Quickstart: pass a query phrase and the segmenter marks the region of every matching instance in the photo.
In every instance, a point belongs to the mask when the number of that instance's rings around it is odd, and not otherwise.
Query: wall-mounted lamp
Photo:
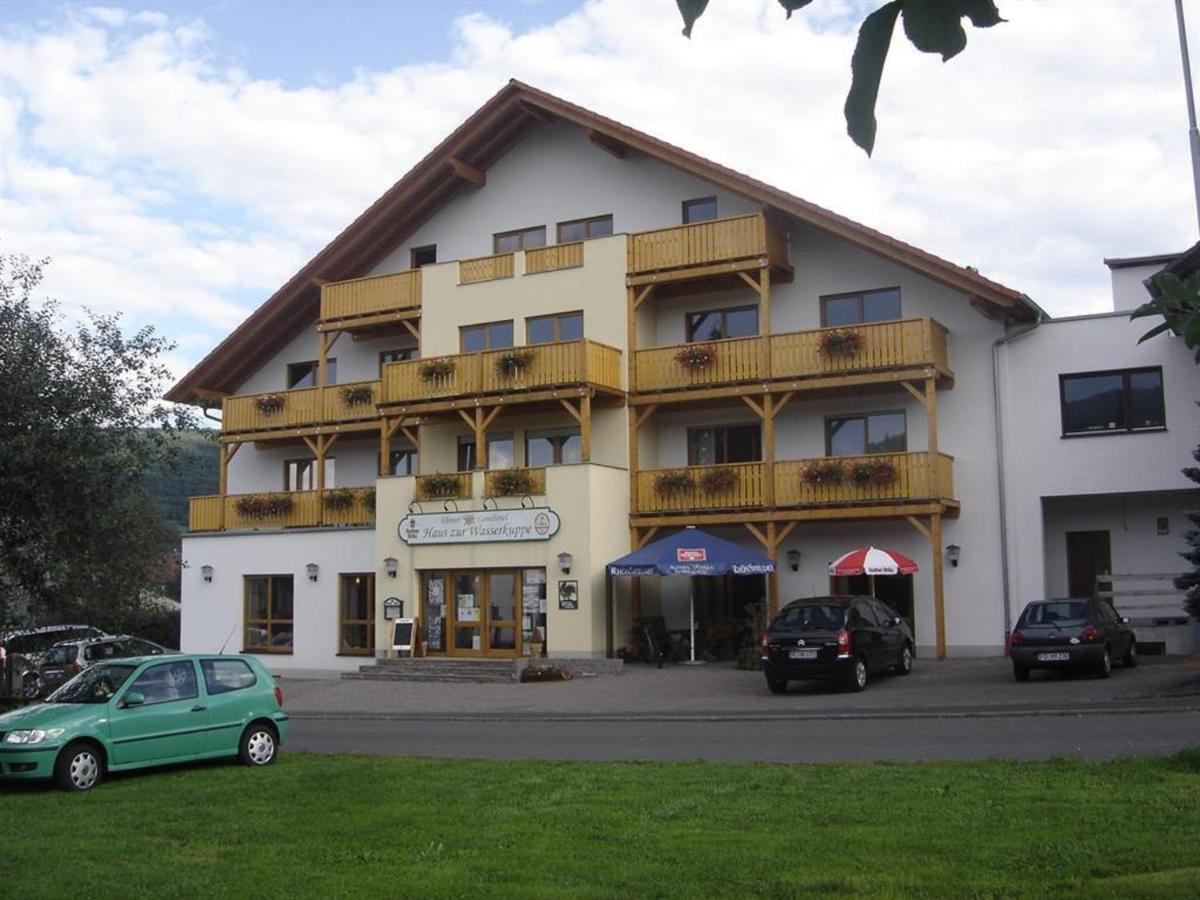
[[[393,557],[388,557],[383,560],[384,568],[386,575],[393,578],[397,576],[398,570],[398,560]]]
[[[801,551],[794,549],[792,549],[786,552],[786,558],[789,568],[794,572],[798,571],[802,557]]]
[[[956,544],[951,544],[946,546],[945,550],[946,554],[946,558],[952,567],[957,567],[958,565],[961,551],[961,547]]]
[[[315,582],[318,580],[319,572],[319,566],[315,563],[308,563],[305,568],[307,576],[311,582]]]
[[[201,575],[205,583],[212,583],[214,571],[212,565],[203,565],[201,568]]]
[[[564,551],[557,555],[557,564],[562,574],[566,575],[570,574],[573,561],[573,557],[571,553]]]

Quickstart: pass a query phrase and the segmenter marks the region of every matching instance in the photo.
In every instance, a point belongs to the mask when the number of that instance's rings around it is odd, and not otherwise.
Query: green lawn
[[[653,896],[1003,896],[1200,897],[1200,748],[1172,758],[1133,758],[1107,762],[796,765],[669,764],[454,761],[284,754],[276,766],[258,772],[226,764],[115,777],[88,796],[72,796],[41,787],[0,788],[0,894],[13,897],[68,896],[273,897],[498,896],[559,898]]]

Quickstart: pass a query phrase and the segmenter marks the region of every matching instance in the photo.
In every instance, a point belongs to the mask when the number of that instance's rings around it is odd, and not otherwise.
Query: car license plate
[[[818,653],[817,649],[793,649],[789,651],[789,658],[794,659],[816,659]]]
[[[1042,662],[1057,661],[1066,661],[1070,659],[1070,654],[1067,652],[1048,652],[1037,654],[1037,660]]]

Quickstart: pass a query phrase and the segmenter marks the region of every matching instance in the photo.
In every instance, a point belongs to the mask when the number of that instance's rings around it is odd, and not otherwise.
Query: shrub
[[[802,474],[804,481],[812,485],[829,484],[837,484],[843,482],[846,476],[845,468],[841,462],[834,460],[822,460],[810,464],[805,467]]]
[[[853,357],[861,348],[863,339],[860,333],[851,329],[831,329],[823,332],[819,342],[819,350],[822,355],[829,357]]]
[[[495,370],[500,377],[513,377],[521,373],[531,365],[534,359],[534,351],[522,350],[510,350],[497,357],[495,363]]]
[[[716,353],[714,348],[700,344],[688,344],[677,351],[674,356],[675,361],[683,368],[690,371],[700,371],[708,368],[715,362]]]
[[[489,479],[492,493],[501,496],[523,495],[532,493],[534,489],[533,477],[527,470],[514,468],[510,469],[500,470],[490,473]]]
[[[526,665],[521,671],[520,679],[521,683],[534,682],[566,681],[571,679],[570,671],[551,664]]]
[[[694,483],[690,474],[685,470],[674,470],[660,473],[655,477],[654,486],[656,493],[662,496],[673,496],[691,491],[694,487]]]
[[[737,471],[729,467],[717,467],[705,471],[700,478],[700,486],[704,492],[711,494],[720,492],[734,487],[738,483],[739,475]]]

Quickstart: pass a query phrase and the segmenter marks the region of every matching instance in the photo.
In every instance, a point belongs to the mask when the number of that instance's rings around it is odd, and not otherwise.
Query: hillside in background
[[[185,433],[179,437],[179,452],[174,465],[157,468],[143,476],[142,484],[147,492],[159,505],[165,519],[181,534],[186,532],[188,523],[188,497],[197,495],[214,494],[218,491],[219,469],[218,445],[212,432]]]

